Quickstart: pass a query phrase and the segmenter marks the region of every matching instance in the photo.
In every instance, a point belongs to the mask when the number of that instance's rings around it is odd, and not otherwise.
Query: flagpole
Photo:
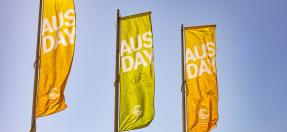
[[[36,104],[37,91],[38,81],[38,61],[39,55],[40,39],[41,23],[42,7],[42,0],[40,0],[39,11],[38,29],[37,41],[36,52],[36,60],[35,65],[34,69],[35,67],[34,83],[33,98],[32,111],[32,115],[31,126],[32,132],[36,132]]]
[[[115,109],[114,126],[114,132],[118,132],[118,103],[119,93],[118,84],[118,80],[117,80],[119,76],[119,51],[120,53],[119,49],[120,29],[120,12],[118,8],[117,13],[117,21],[116,42],[116,61],[115,78],[116,82],[115,83]]]
[[[182,113],[183,119],[182,117],[183,121],[183,132],[186,132],[186,118],[185,113],[186,115],[185,108],[185,85],[184,83],[185,79],[184,74],[185,76],[184,71],[184,51],[183,36],[183,30],[184,32],[183,27],[183,23],[181,26],[181,48],[182,52],[181,50],[182,54]]]

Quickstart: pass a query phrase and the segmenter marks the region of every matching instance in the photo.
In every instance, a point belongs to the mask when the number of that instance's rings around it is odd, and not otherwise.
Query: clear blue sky
[[[180,89],[181,83],[181,68],[180,25],[191,26],[217,24],[216,31],[218,81],[219,97],[219,116],[218,127],[214,128],[211,132],[283,132],[287,130],[287,95],[287,59],[286,55],[287,43],[287,0],[239,0],[235,1],[217,0],[133,0],[75,0],[75,5],[77,17],[75,52],[74,60],[70,75],[65,92],[66,101],[68,108],[61,112],[37,119],[37,132],[112,132],[114,123],[114,89],[116,37],[116,11],[120,8],[121,15],[125,16],[150,11],[152,12],[151,16],[154,40],[155,92],[155,118],[149,127],[134,131],[141,132],[182,132],[181,93]],[[34,74],[33,64],[35,60],[35,51],[36,47],[39,0],[2,0],[0,6],[0,122],[0,132],[29,132],[31,123],[32,99]]]

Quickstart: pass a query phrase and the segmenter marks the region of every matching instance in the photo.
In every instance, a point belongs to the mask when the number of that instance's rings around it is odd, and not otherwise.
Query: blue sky
[[[219,116],[218,127],[214,128],[211,132],[282,132],[287,130],[287,102],[287,80],[286,58],[287,26],[287,1],[281,0],[253,0],[227,1],[219,0],[215,1],[209,0],[202,1],[196,0],[183,0],[179,1],[171,0],[144,0],[101,0],[74,0],[77,16],[75,52],[74,60],[70,75],[65,92],[66,102],[69,108],[59,113],[37,119],[37,131],[42,132],[109,132],[113,131],[114,115],[114,86],[116,31],[116,11],[120,8],[121,16],[125,16],[150,11],[153,31],[155,78],[155,118],[149,127],[134,131],[141,132],[175,132],[182,131],[181,94],[180,90],[181,82],[181,67],[180,26],[194,26],[216,24],[217,64],[219,100]],[[39,0],[2,0],[0,6],[0,121],[0,132],[18,132],[30,130],[34,73],[33,64],[35,60],[35,53],[37,36]]]

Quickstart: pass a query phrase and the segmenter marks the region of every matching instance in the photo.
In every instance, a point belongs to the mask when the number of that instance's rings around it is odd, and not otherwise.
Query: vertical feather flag
[[[217,84],[216,61],[216,55],[215,32],[215,25],[208,25],[210,26],[185,27],[185,34],[186,58],[186,76],[187,94],[186,92],[187,100],[187,132],[206,132],[211,130],[215,127],[218,120],[218,95]]]
[[[120,73],[120,120],[119,125],[120,131],[125,131],[135,129],[143,128],[148,126],[152,121],[154,117],[154,94],[155,82],[154,77],[153,54],[153,44],[151,23],[150,16],[150,12],[140,14],[124,17],[121,18],[121,50]]]
[[[39,82],[39,87],[37,100],[37,104],[36,117],[40,117],[56,113],[63,110],[67,107],[65,101],[64,92],[65,88],[71,68],[72,63],[74,54],[75,38],[76,27],[74,1],[72,0],[44,0],[43,7],[42,35],[41,50]]]

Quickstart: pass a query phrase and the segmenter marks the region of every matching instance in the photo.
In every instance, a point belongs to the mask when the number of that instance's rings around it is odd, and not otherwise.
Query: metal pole
[[[37,62],[36,63],[35,67],[34,84],[34,89],[33,96],[32,113],[32,119],[31,124],[32,132],[36,132],[36,127],[34,126],[36,123],[36,100],[37,94],[38,78],[38,62]],[[39,55],[40,39],[41,23],[42,7],[42,0],[40,0],[39,12],[38,29],[37,41],[36,56],[36,61],[37,61],[38,61]]]
[[[116,82],[115,89],[115,110],[114,125],[114,132],[118,132],[118,104],[119,92],[118,85],[117,81],[118,81],[117,79],[119,75],[119,49],[120,35],[119,37],[120,33],[120,12],[118,8],[117,13],[117,25],[116,40],[116,62],[115,77]]]
[[[185,85],[184,83],[185,79],[184,74],[185,76],[184,71],[184,62],[185,64],[184,59],[184,51],[183,36],[183,30],[184,32],[183,27],[183,23],[181,26],[181,48],[182,52],[181,50],[182,54],[182,108],[183,124],[183,132],[186,132],[186,123],[185,108]]]

